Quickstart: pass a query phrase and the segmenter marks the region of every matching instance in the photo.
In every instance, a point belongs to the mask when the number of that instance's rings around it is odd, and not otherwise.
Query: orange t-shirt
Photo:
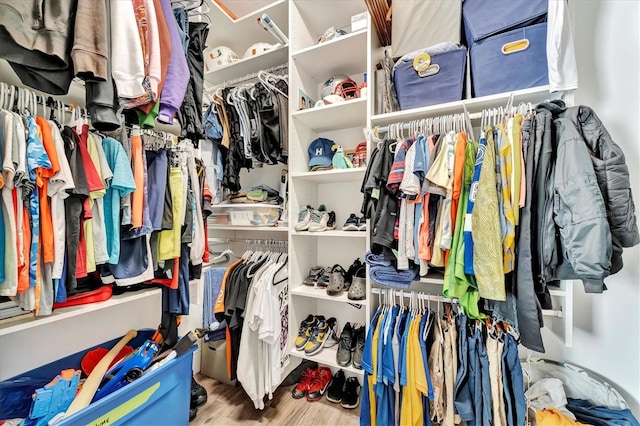
[[[144,188],[144,171],[142,149],[142,140],[140,135],[132,135],[131,137],[133,166],[133,171],[136,188],[132,195],[131,214],[132,227],[137,228],[141,227],[143,223],[143,210]]]
[[[42,185],[39,190],[40,212],[40,235],[43,252],[43,259],[45,263],[52,263],[54,260],[54,247],[53,226],[50,205],[48,195],[48,187],[49,179],[57,174],[61,167],[59,162],[54,140],[49,123],[43,117],[36,117],[36,122],[39,127],[42,142],[51,164],[51,169],[41,169]]]
[[[464,167],[466,147],[467,138],[464,132],[457,133],[457,141],[455,147],[454,167],[453,172],[454,176],[452,186],[451,215],[451,233],[453,236],[455,230],[457,214],[463,182],[462,182]],[[447,250],[445,256],[445,265],[447,264],[450,250]]]

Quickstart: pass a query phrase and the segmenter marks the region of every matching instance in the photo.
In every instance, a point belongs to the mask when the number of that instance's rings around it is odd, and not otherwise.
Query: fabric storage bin
[[[188,425],[191,390],[192,365],[193,353],[196,348],[195,344],[189,351],[129,384],[117,390],[85,408],[54,424],[62,426],[79,425],[112,425],[125,424],[148,425]],[[31,403],[31,395],[58,375],[62,370],[72,368],[80,371],[82,359],[87,352],[98,347],[112,348],[121,338],[117,338],[53,362],[10,379],[0,382],[0,419],[21,418],[28,416]],[[155,329],[138,330],[137,336],[126,345],[136,348],[152,337]]]
[[[426,46],[431,46],[441,42],[451,42],[459,44],[461,39],[462,0],[403,0],[393,3],[392,28],[392,50],[394,57],[398,57]]]
[[[211,341],[203,343],[201,353],[201,373],[207,376],[215,379],[221,382],[229,384],[235,384],[237,380],[229,380],[227,373],[227,344],[225,340],[220,340],[218,341]]]
[[[472,48],[473,43],[499,33],[539,23],[545,22],[548,9],[548,0],[464,0],[462,8],[465,36],[468,48]]]
[[[466,48],[458,46],[452,50],[430,55],[430,65],[424,70],[418,70],[414,65],[415,56],[425,53],[420,50],[404,56],[394,65],[393,78],[400,109],[404,110],[460,100],[462,98],[466,59]]]
[[[548,72],[546,52],[546,42],[547,26],[546,22],[492,36],[474,43],[470,50],[471,73],[474,97],[483,96],[533,87],[542,86],[548,84]]]

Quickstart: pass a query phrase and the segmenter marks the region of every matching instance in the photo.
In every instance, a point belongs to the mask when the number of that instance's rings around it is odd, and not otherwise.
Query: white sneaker
[[[326,209],[325,205],[320,205],[318,209],[313,211],[311,215],[311,223],[307,229],[311,232],[321,232],[327,230],[328,228],[327,224],[329,220],[329,214]]]
[[[301,231],[308,230],[310,226],[312,217],[312,213],[314,210],[312,206],[307,205],[300,211],[298,217],[298,221],[295,226],[295,231]]]

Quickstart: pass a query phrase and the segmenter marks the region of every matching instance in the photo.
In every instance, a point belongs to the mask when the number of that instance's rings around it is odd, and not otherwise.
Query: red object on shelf
[[[97,364],[109,351],[109,349],[99,347],[88,352],[82,359],[81,363],[81,367],[84,373],[88,376],[93,370]],[[131,346],[125,346],[118,354],[111,363],[108,368],[110,368],[123,358],[134,350]]]

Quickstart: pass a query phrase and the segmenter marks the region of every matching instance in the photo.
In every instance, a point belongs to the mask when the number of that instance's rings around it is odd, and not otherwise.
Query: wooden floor
[[[302,425],[316,426],[325,425],[359,425],[360,406],[353,410],[344,409],[338,404],[331,403],[324,397],[318,402],[309,402],[305,399],[294,399],[291,395],[292,386],[278,388],[272,400],[265,403],[265,410],[256,410],[252,402],[240,386],[228,385],[201,374],[195,374],[196,381],[206,389],[208,393],[207,403],[199,407],[197,417],[191,422],[189,426],[204,425]]]

